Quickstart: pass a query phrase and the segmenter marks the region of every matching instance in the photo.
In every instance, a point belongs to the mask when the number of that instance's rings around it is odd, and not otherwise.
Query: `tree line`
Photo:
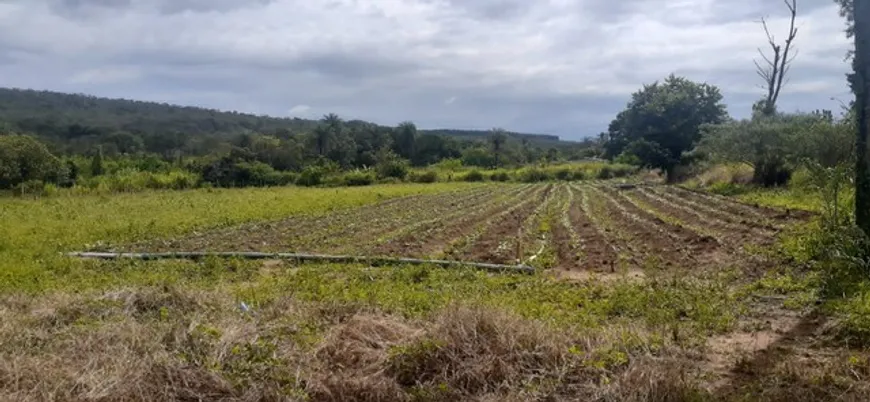
[[[0,100],[6,97],[9,102],[0,111],[0,146],[7,150],[0,154],[0,189],[11,188],[26,182],[42,181],[69,186],[80,179],[115,172],[112,166],[121,166],[128,170],[164,173],[173,169],[195,174],[208,184],[219,186],[277,185],[292,183],[303,176],[306,183],[318,183],[321,176],[339,171],[360,170],[390,177],[401,176],[411,167],[423,167],[448,161],[479,168],[498,168],[585,158],[598,155],[598,142],[589,140],[577,143],[559,141],[558,137],[510,132],[498,128],[486,131],[442,130],[418,130],[414,123],[405,121],[392,128],[358,120],[347,120],[330,113],[319,120],[284,119],[141,102],[22,90],[0,90]],[[109,163],[120,160],[137,162]]]

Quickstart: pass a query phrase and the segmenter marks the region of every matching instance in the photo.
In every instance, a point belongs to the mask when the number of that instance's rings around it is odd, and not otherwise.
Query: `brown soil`
[[[156,240],[129,246],[124,249],[138,251],[323,251],[333,246],[329,239],[341,239],[348,242],[348,237],[363,232],[369,236],[391,228],[394,223],[417,219],[417,214],[427,210],[420,205],[437,205],[442,208],[447,207],[456,200],[471,200],[481,198],[494,189],[477,189],[466,190],[432,195],[416,195],[387,200],[379,203],[318,216],[297,216],[277,221],[250,223],[230,228],[198,233],[181,238]]]
[[[718,234],[719,239],[730,247],[739,247],[745,244],[760,244],[762,245],[774,243],[774,236],[761,233],[751,227],[740,225],[733,225],[717,220],[698,211],[682,209],[656,199],[635,189],[625,191],[628,195],[648,205],[658,211],[687,223],[694,224],[701,226]]]
[[[738,215],[750,217],[764,217],[782,222],[793,222],[807,219],[813,215],[811,212],[799,210],[784,210],[742,202],[736,199],[716,194],[697,191],[675,186],[668,186],[668,191],[672,192],[686,198],[699,202],[704,203],[714,208],[720,209]]]
[[[549,193],[555,188],[551,185],[547,185],[544,191],[538,192],[533,202],[528,202],[504,216],[500,216],[497,222],[487,228],[483,233],[466,252],[462,253],[461,260],[496,263],[508,263],[515,262],[517,241],[521,235],[520,229],[527,218],[531,216],[540,203],[544,201]]]
[[[695,267],[699,260],[707,260],[709,255],[717,251],[719,244],[713,239],[707,236],[703,236],[679,226],[665,222],[652,214],[637,207],[626,200],[614,189],[603,186],[597,189],[608,195],[608,206],[616,225],[631,239],[630,243],[637,245],[638,258],[649,259],[649,262],[655,264],[660,263],[666,268],[686,268]],[[633,214],[643,220],[643,223],[631,218],[614,205],[618,202],[627,212]]]
[[[614,239],[604,234],[584,212],[581,205],[582,201],[579,194],[575,194],[574,200],[568,211],[570,223],[579,237],[580,242],[578,250],[569,250],[570,238],[565,242],[561,241],[557,242],[557,254],[559,258],[558,269],[572,273],[590,271],[604,273],[614,273],[619,265],[619,254],[612,244]],[[556,232],[567,234],[567,230],[561,224],[554,227],[561,229]]]
[[[400,237],[381,244],[371,249],[370,254],[377,255],[399,255],[409,257],[426,257],[440,253],[447,248],[452,241],[470,233],[479,225],[493,216],[508,210],[518,202],[531,194],[540,192],[540,188],[528,187],[513,195],[504,202],[497,202],[471,215],[460,214],[451,219],[435,221],[428,227],[408,233]]]
[[[728,227],[748,228],[760,235],[769,237],[773,237],[780,228],[767,223],[768,219],[763,219],[743,217],[736,215],[683,198],[673,194],[660,191],[656,191],[651,188],[639,188],[639,192],[649,196],[663,199],[675,205],[675,207],[691,209],[704,217],[706,221],[713,220],[722,225]]]

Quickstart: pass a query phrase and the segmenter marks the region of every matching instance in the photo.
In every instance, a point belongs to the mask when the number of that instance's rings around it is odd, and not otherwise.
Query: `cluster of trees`
[[[485,131],[463,130],[419,130],[412,122],[404,122],[393,128],[358,120],[347,121],[334,114],[325,115],[321,120],[288,119],[136,101],[98,98],[90,96],[28,90],[0,89],[0,136],[8,136],[12,133],[24,133],[38,139],[39,147],[57,160],[75,159],[85,177],[97,176],[103,173],[100,160],[160,159],[176,167],[199,175],[207,182],[221,186],[268,185],[285,184],[302,174],[314,175],[314,171],[361,170],[400,171],[397,166],[426,166],[446,160],[459,160],[465,165],[485,168],[511,166],[591,157],[599,154],[598,141],[565,142],[554,136],[514,133],[499,129]],[[9,147],[0,157],[4,170],[0,172],[0,188],[9,188],[26,181],[47,180],[42,174],[17,162],[26,157],[15,153],[19,148]],[[95,160],[91,165],[81,166],[83,156]],[[14,142],[29,141],[16,134]],[[57,183],[69,183],[69,179],[57,179]]]
[[[354,146],[364,148],[393,134],[395,128],[382,126],[358,120],[340,121],[337,116],[329,115],[329,122],[295,118],[280,118],[173,105],[42,91],[0,88],[0,131],[26,133],[37,137],[48,144],[55,154],[91,154],[99,145],[108,158],[119,154],[154,153],[165,157],[214,155],[227,152],[228,147],[243,140],[241,136],[265,136],[302,141],[302,137],[331,137],[320,154],[331,152],[338,159],[347,159]],[[486,142],[491,135],[490,131],[476,130],[413,130],[419,137],[420,154],[415,164],[431,163],[439,154],[454,154]],[[590,146],[591,142],[575,143],[560,141],[557,136],[519,133],[509,133],[511,139],[547,152],[551,147],[568,156]]]
[[[738,120],[730,117],[725,109],[719,89],[714,86],[671,75],[663,81],[647,85],[633,94],[625,110],[619,113],[601,137],[604,143],[604,153],[609,159],[662,169],[671,181],[680,179],[680,167],[706,162],[735,162],[748,164],[754,168],[753,182],[763,186],[775,186],[785,184],[797,168],[804,168],[816,171],[853,166],[856,160],[855,145],[856,122],[862,109],[853,105],[836,118],[831,111],[823,110],[806,113],[782,113],[776,109],[794,56],[793,45],[798,33],[795,22],[798,9],[796,0],[784,0],[791,22],[782,42],[777,42],[763,19],[762,25],[770,46],[767,51],[759,49],[761,60],[754,63],[766,93],[753,105],[751,118]],[[844,15],[852,16],[852,0],[834,0],[841,4]],[[851,74],[849,80],[854,84],[860,80]],[[850,24],[847,32],[854,33],[854,26]]]

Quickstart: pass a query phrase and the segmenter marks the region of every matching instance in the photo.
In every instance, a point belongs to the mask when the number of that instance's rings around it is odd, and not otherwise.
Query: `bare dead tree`
[[[787,38],[783,44],[778,44],[771,33],[766,20],[762,17],[761,21],[770,46],[772,51],[772,57],[768,57],[762,49],[758,48],[759,55],[763,58],[765,65],[754,60],[757,74],[764,80],[763,88],[767,90],[762,110],[762,114],[769,115],[774,114],[776,104],[786,76],[790,69],[790,65],[798,53],[791,54],[794,40],[798,31],[795,25],[795,21],[797,13],[797,0],[783,0],[790,13],[790,25]]]

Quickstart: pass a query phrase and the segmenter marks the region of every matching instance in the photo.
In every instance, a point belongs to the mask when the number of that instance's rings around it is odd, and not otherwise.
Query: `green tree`
[[[494,163],[496,168],[499,168],[501,165],[500,155],[501,156],[504,145],[507,140],[507,135],[505,130],[500,128],[494,128],[490,130],[490,135],[489,139],[492,147],[492,151],[494,156]]]
[[[683,160],[683,153],[693,148],[701,135],[700,129],[702,125],[722,123],[728,116],[722,101],[722,95],[717,87],[704,83],[697,83],[672,74],[663,81],[644,86],[641,90],[634,93],[625,110],[619,113],[608,127],[608,142],[605,146],[606,156],[611,159],[622,153],[632,142],[640,140],[656,144],[661,153],[652,160],[642,161],[646,165],[664,170],[669,180],[675,180],[674,170]]]
[[[323,116],[319,124],[314,130],[312,134],[313,140],[315,147],[316,154],[321,157],[326,156],[332,146],[335,139],[339,137],[343,130],[343,121],[339,116],[333,113],[328,114]]]
[[[758,116],[754,118],[715,125],[704,126],[702,139],[695,151],[716,162],[735,162],[746,163],[754,168],[754,182],[766,186],[783,185],[788,180],[794,167],[811,162],[822,167],[832,167],[853,160],[849,137],[851,130],[851,121],[847,120],[835,122],[827,112],[802,114],[783,114],[772,116]]]
[[[102,147],[98,147],[96,152],[92,158],[91,165],[91,176],[99,176],[104,174],[103,157]]]
[[[37,180],[42,181],[49,181],[62,180],[66,174],[60,174],[64,170],[60,160],[52,154],[44,144],[32,137],[21,135],[1,135],[0,140],[0,189],[10,189],[24,182]]]
[[[400,156],[406,159],[413,160],[416,148],[417,133],[417,129],[413,122],[406,121],[399,124],[395,130],[394,139],[395,152]]]

